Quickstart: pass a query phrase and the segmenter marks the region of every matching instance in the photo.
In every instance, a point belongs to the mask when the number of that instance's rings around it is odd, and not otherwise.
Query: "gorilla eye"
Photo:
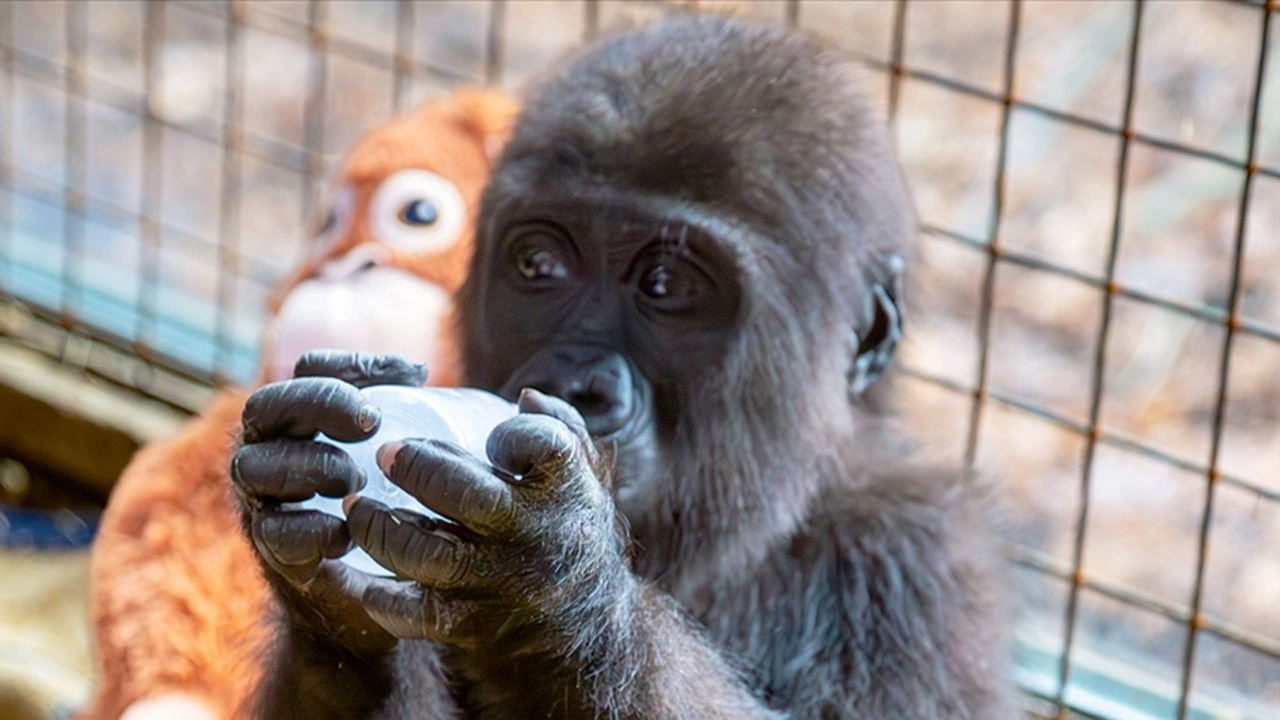
[[[563,229],[549,223],[529,222],[517,226],[506,234],[504,253],[510,279],[528,289],[542,289],[558,285],[572,276],[576,257],[570,237]]]
[[[646,299],[649,306],[666,313],[679,313],[693,310],[704,297],[707,286],[704,276],[696,269],[687,263],[675,262],[668,258],[657,261],[640,271],[636,280],[636,287],[640,294]]]
[[[567,275],[567,270],[563,262],[550,250],[543,248],[530,247],[522,250],[518,253],[516,260],[516,266],[521,276],[530,281],[534,281],[550,279],[564,279]]]
[[[666,297],[669,291],[668,286],[672,279],[672,272],[663,265],[656,265],[643,276],[639,289],[646,295],[656,299]]]
[[[403,223],[410,226],[426,226],[435,223],[437,219],[437,209],[428,199],[418,199],[405,205],[398,214],[398,219]]]

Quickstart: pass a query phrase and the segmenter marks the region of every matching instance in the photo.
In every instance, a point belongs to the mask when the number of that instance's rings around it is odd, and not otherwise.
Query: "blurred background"
[[[266,296],[305,252],[303,228],[332,166],[360,131],[454,84],[490,84],[517,92],[552,62],[598,32],[679,6],[726,11],[812,30],[864,63],[866,85],[891,123],[920,215],[922,244],[905,355],[907,418],[940,458],[973,464],[997,484],[1008,518],[1004,531],[1018,591],[1018,674],[1031,714],[1046,717],[1159,718],[1280,718],[1280,47],[1276,3],[1213,1],[609,2],[603,1],[97,2],[0,2],[0,687],[22,682],[72,708],[92,685],[85,609],[85,543],[118,470],[139,444],[167,434],[220,385],[249,382],[255,374]]]

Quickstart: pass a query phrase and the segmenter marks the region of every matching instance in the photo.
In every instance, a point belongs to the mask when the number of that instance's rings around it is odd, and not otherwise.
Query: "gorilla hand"
[[[359,601],[370,578],[335,560],[351,547],[346,525],[341,519],[315,511],[282,510],[280,503],[302,501],[316,494],[339,498],[364,487],[364,475],[344,451],[314,440],[317,431],[339,440],[360,440],[376,432],[379,420],[377,409],[365,403],[357,388],[382,384],[422,385],[427,370],[402,358],[319,350],[304,355],[295,366],[295,379],[266,385],[251,395],[244,408],[242,445],[232,459],[231,477],[241,501],[246,529],[267,570],[267,576],[286,609],[290,627],[322,642],[332,642],[359,655],[378,654],[391,648],[397,642],[368,617]]]
[[[567,628],[579,636],[604,615],[600,609],[618,603],[635,583],[624,563],[624,541],[616,526],[613,503],[593,466],[596,457],[581,416],[566,402],[526,389],[519,398],[520,415],[496,427],[486,446],[492,467],[451,444],[414,440],[386,445],[379,451],[379,465],[392,481],[448,520],[435,521],[405,510],[393,510],[365,497],[347,502],[349,531],[354,542],[406,581],[374,580],[365,592],[364,605],[376,621],[397,637],[427,639],[465,649],[481,649],[486,653],[558,649]]]

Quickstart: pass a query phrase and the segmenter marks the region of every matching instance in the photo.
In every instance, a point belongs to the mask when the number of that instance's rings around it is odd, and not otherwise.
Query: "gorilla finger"
[[[366,611],[374,621],[392,635],[404,639],[422,639],[449,644],[459,644],[460,638],[454,637],[465,613],[457,604],[443,600],[434,592],[415,583],[386,580],[375,580],[366,587],[362,600]]]
[[[295,584],[303,584],[314,576],[322,560],[340,557],[350,549],[351,541],[346,527],[340,518],[313,511],[275,511],[259,513],[252,518],[250,532],[255,545],[268,565]]]
[[[320,618],[327,618],[324,622],[325,632],[340,645],[360,655],[377,656],[393,647],[397,640],[370,618],[362,602],[362,596],[373,577],[339,561],[326,559],[320,562],[309,579],[295,584],[302,594],[311,613]]]
[[[254,443],[275,437],[312,438],[318,431],[338,441],[351,442],[367,438],[375,432],[380,422],[379,410],[367,402],[356,387],[341,380],[325,377],[308,377],[268,384],[253,393],[246,402],[242,417],[244,443]]]
[[[511,486],[495,475],[490,466],[457,446],[439,441],[411,439],[405,441],[388,443],[379,448],[377,458],[379,466],[391,481],[434,511],[482,535],[490,535],[510,527],[514,518]]]
[[[486,451],[494,466],[522,478],[524,484],[530,483],[561,480],[569,473],[588,470],[585,440],[566,424],[554,418],[537,414],[521,414],[498,425],[487,439]]]
[[[336,378],[360,388],[376,385],[393,385],[420,386],[426,383],[428,372],[426,366],[398,355],[385,355],[339,350],[312,350],[303,354],[294,367],[294,378],[321,376]]]
[[[527,413],[547,415],[557,419],[569,426],[581,431],[585,437],[586,431],[586,423],[584,418],[574,406],[561,398],[549,395],[532,388],[523,388],[520,393],[517,404],[521,413]]]
[[[392,635],[402,639],[422,639],[427,638],[425,614],[427,601],[425,589],[411,581],[376,580],[370,583],[363,592],[362,601],[366,611],[375,622]]]
[[[419,514],[408,511],[391,509],[374,500],[352,496],[344,501],[348,532],[354,544],[362,548],[378,563],[400,577],[415,580],[432,588],[450,588],[467,584],[474,579],[471,572],[478,551],[473,545],[442,529],[444,525]]]
[[[342,497],[363,488],[366,482],[363,471],[346,452],[334,446],[308,440],[278,440],[244,446],[233,456],[231,466],[231,479],[242,492],[253,498],[287,502],[305,500],[317,494],[329,497]]]

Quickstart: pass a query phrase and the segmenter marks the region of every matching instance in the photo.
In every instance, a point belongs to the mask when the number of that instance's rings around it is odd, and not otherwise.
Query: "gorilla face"
[[[471,273],[460,294],[466,381],[513,397],[525,386],[563,397],[582,411],[591,433],[614,451],[619,498],[634,524],[630,495],[661,485],[670,505],[722,506],[726,497],[744,516],[777,498],[800,504],[805,490],[789,487],[800,468],[852,431],[851,399],[884,369],[897,338],[896,279],[912,230],[907,198],[878,122],[845,76],[846,66],[822,54],[810,42],[725,24],[672,24],[657,32],[635,34],[560,70],[531,97],[483,197]],[[741,78],[708,75],[705,68],[730,69]]]
[[[716,370],[742,323],[742,273],[713,230],[700,223],[697,214],[672,212],[656,217],[630,208],[582,203],[556,208],[554,201],[527,203],[491,217],[483,276],[485,326],[501,347],[487,357],[487,382],[512,399],[526,386],[565,398],[580,410],[592,435],[613,449],[621,490],[654,472],[653,460],[669,442],[691,385]]]

